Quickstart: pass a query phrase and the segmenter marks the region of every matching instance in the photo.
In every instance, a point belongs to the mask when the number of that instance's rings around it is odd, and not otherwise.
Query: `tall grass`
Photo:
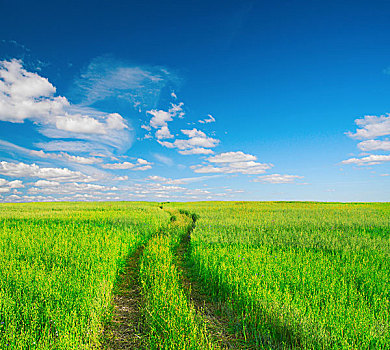
[[[175,212],[172,216],[172,221],[166,233],[157,236],[150,240],[144,251],[140,272],[145,303],[144,311],[148,333],[148,349],[197,349],[201,350],[214,348],[207,338],[201,322],[196,316],[195,311],[184,292],[180,283],[179,272],[175,263],[175,253],[183,236],[187,234],[188,230],[192,225],[192,221],[185,215]]]
[[[169,216],[152,204],[138,203],[82,203],[0,205],[0,349],[79,349],[90,348],[99,343],[99,336],[104,318],[109,316],[111,291],[119,271],[123,267],[126,257],[167,223]]]
[[[216,298],[227,301],[241,318],[243,331],[256,340],[258,348],[274,346],[315,349],[390,349],[389,320],[390,265],[390,204],[331,204],[297,203],[196,203],[176,205],[198,213],[200,217],[192,236],[191,260],[204,284]]]

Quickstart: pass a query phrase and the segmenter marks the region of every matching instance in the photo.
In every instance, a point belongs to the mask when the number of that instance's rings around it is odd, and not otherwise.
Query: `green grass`
[[[208,340],[201,322],[197,318],[193,306],[189,303],[180,283],[179,272],[175,263],[175,252],[184,236],[193,222],[185,215],[176,212],[172,214],[173,220],[165,234],[161,234],[153,238],[146,247],[142,259],[140,272],[145,303],[144,312],[148,329],[148,349],[196,349],[200,350],[216,348]]]
[[[98,343],[104,317],[109,317],[111,293],[113,285],[126,257],[168,221],[169,215],[152,204],[143,204],[116,203],[96,204],[61,203],[56,204],[0,205],[0,349],[84,349]]]
[[[218,299],[228,301],[237,314],[242,315],[242,327],[259,347],[276,346],[315,349],[390,349],[389,322],[390,258],[389,242],[390,232],[390,204],[325,204],[303,203],[214,203],[174,204],[175,207],[185,208],[198,214],[200,218],[192,236],[191,260],[209,292]]]
[[[349,349],[390,349],[389,321],[390,265],[390,204],[372,204],[250,202],[169,203],[162,210],[157,203],[119,203],[72,203],[0,204],[0,349],[92,349],[98,346],[104,324],[112,315],[112,293],[114,285],[127,257],[141,245],[145,245],[140,266],[140,282],[142,289],[143,332],[149,349],[207,349],[218,348],[211,341],[201,317],[197,315],[181,283],[180,270],[177,266],[177,249],[183,236],[192,225],[191,214],[196,220],[189,247],[188,262],[198,282],[215,301],[230,308],[231,324],[224,324],[227,330],[244,334],[248,344],[258,348]]]

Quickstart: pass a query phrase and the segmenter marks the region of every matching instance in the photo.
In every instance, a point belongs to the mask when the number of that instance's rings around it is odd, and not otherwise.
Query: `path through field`
[[[112,322],[108,324],[104,332],[104,337],[103,348],[108,350],[125,349],[140,349],[144,348],[144,338],[142,334],[141,295],[141,288],[139,282],[139,262],[145,246],[141,245],[128,259],[123,272],[119,278],[119,283],[115,286],[113,299],[114,315]]]
[[[189,301],[195,308],[199,324],[204,325],[207,338],[211,340],[217,348],[228,349],[252,349],[256,347],[250,345],[250,339],[247,339],[240,328],[241,324],[240,320],[226,303],[213,300],[202,284],[196,277],[188,261],[188,256],[190,252],[191,234],[196,224],[196,216],[188,213],[180,213],[180,215],[188,215],[192,221],[192,225],[188,227],[187,234],[183,236],[180,244],[176,251],[176,262],[180,277],[180,281]],[[123,272],[120,276],[118,283],[115,287],[113,301],[114,313],[113,320],[105,327],[103,341],[103,349],[109,350],[124,349],[141,349],[146,348],[146,336],[147,330],[143,328],[143,318],[141,310],[142,300],[139,271],[140,267],[140,262],[145,246],[141,245],[128,259]]]

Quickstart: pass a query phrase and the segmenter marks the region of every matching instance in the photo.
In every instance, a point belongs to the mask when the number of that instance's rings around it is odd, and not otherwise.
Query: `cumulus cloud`
[[[107,164],[103,164],[102,167],[106,169],[119,170],[125,170],[130,169],[136,171],[142,171],[147,170],[152,168],[151,165],[152,163],[140,158],[139,157],[135,163],[128,162],[116,163]]]
[[[162,126],[161,128],[156,131],[155,135],[158,140],[165,139],[173,138],[174,137],[170,132],[167,126]]]
[[[120,130],[127,129],[128,127],[124,118],[117,113],[113,113],[106,115],[100,116],[99,120],[90,116],[86,115],[77,114],[71,115],[67,114],[57,119],[55,124],[57,129],[74,133],[90,134],[105,135],[111,131],[116,130]]]
[[[153,129],[157,129],[155,135],[158,140],[170,138],[174,138],[170,131],[168,127],[168,122],[172,121],[174,117],[182,118],[184,115],[183,108],[183,104],[182,102],[178,104],[171,104],[171,108],[167,111],[161,110],[157,110],[155,109],[147,111],[147,115],[148,114],[152,116],[149,122],[149,125],[144,125],[141,127],[149,131],[153,128]]]
[[[35,164],[27,164],[22,162],[16,163],[12,163],[4,161],[0,161],[0,174],[11,177],[35,177],[54,181],[63,182],[75,181],[84,182],[88,182],[95,181],[95,179],[82,173],[78,171],[73,171],[67,168],[48,168],[40,167]]]
[[[0,61],[0,120],[9,122],[20,123],[27,119],[41,120],[49,119],[50,117],[62,114],[65,107],[69,106],[67,99],[63,97],[54,97],[56,89],[47,79],[40,76],[38,74],[29,72],[22,68],[22,62],[16,59],[9,61]]]
[[[349,132],[346,133],[349,137],[361,140],[364,140],[357,144],[358,148],[365,152],[382,151],[390,151],[390,141],[386,138],[382,137],[390,135],[390,114],[378,116],[373,116],[367,115],[360,119],[356,119],[355,122],[358,127],[355,133]],[[353,164],[361,166],[366,165],[374,165],[389,161],[390,157],[389,155],[384,155],[373,154],[358,158],[354,157],[349,159],[343,160],[340,164]]]
[[[250,154],[246,154],[241,151],[238,151],[234,152],[227,152],[216,155],[208,158],[208,161],[214,163],[229,163],[242,162],[253,161],[257,159],[256,156]]]
[[[232,173],[251,174],[259,174],[263,173],[268,169],[269,169],[274,165],[270,164],[256,162],[257,157],[249,154],[246,154],[240,151],[236,152],[229,152],[223,153],[207,158],[207,161],[211,163],[215,163],[217,166],[211,164],[201,165],[197,165],[190,167],[197,173],[224,173],[228,174]]]
[[[372,151],[379,150],[390,151],[390,141],[386,140],[368,140],[358,143],[358,148],[359,148],[364,151]]]
[[[179,153],[186,155],[187,154],[210,154],[215,153],[210,149],[215,147],[219,144],[219,140],[208,136],[202,131],[195,128],[191,130],[180,130],[184,135],[188,136],[188,139],[177,139],[173,142],[163,141],[159,141],[160,144],[168,148],[175,148],[179,149]]]
[[[60,96],[55,96],[56,88],[45,78],[36,73],[30,72],[23,68],[22,61],[16,59],[9,61],[0,61],[0,121],[6,121],[14,123],[23,123],[27,118],[39,126],[39,131],[46,136],[53,138],[78,138],[99,141],[117,147],[129,140],[129,127],[125,119],[117,113],[106,114],[94,109],[70,104],[66,97]]]
[[[260,182],[276,184],[283,184],[294,183],[295,180],[303,178],[303,176],[293,175],[292,175],[270,174],[268,175],[260,176],[253,180],[255,182]]]
[[[360,166],[365,165],[374,165],[390,161],[390,155],[370,155],[365,157],[359,158],[352,158],[345,160],[340,163],[344,164],[355,164]]]
[[[355,122],[360,128],[357,129],[355,133],[348,132],[347,135],[353,138],[362,139],[372,139],[381,136],[390,135],[390,114],[379,116],[368,116],[368,115],[361,119],[356,119]]]
[[[19,180],[9,181],[2,178],[0,178],[0,193],[7,193],[9,192],[13,189],[23,188],[24,186],[22,182],[22,181]]]
[[[215,122],[215,118],[210,114],[207,116],[209,117],[202,120],[199,120],[198,122],[203,124],[208,123],[210,123]]]

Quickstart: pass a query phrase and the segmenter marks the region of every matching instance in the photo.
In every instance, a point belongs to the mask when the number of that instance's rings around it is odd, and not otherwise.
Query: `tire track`
[[[112,301],[114,309],[112,321],[106,326],[104,331],[102,349],[110,350],[125,349],[141,349],[145,348],[145,341],[142,326],[142,316],[141,309],[142,301],[140,281],[139,277],[140,257],[142,256],[145,246],[142,245],[137,248],[135,252],[128,257],[124,270],[119,277],[118,282],[114,288],[113,300]]]

